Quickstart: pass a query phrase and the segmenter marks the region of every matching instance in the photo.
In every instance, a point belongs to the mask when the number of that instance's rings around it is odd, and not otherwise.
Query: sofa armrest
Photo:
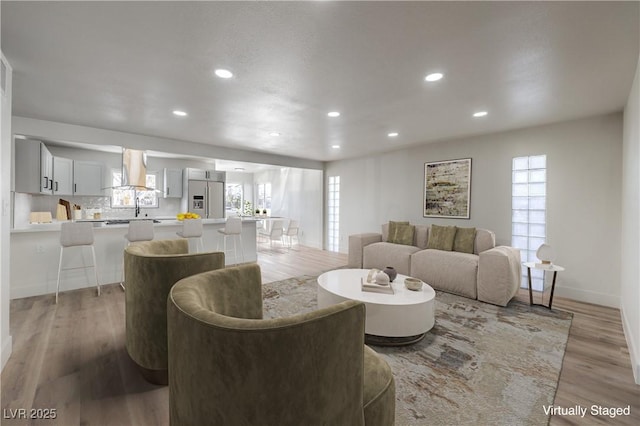
[[[361,234],[349,235],[348,267],[353,268],[357,268],[359,269],[363,267],[363,250],[365,246],[373,243],[382,241],[382,235],[379,233],[365,233]]]
[[[521,273],[520,250],[512,247],[504,246],[499,246],[479,253],[477,289],[477,294],[478,300],[502,306],[506,306],[511,299],[517,292],[520,286],[521,278]]]

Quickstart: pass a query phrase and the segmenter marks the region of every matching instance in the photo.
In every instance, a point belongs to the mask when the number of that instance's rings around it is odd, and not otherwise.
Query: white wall
[[[299,220],[299,240],[301,245],[322,249],[323,214],[323,172],[319,170],[314,170],[290,168],[280,169],[254,173],[254,180],[255,184],[271,182],[272,186],[272,202],[271,215]]]
[[[513,157],[546,153],[548,171],[547,240],[557,251],[557,263],[567,269],[558,275],[556,294],[587,302],[619,307],[621,218],[622,114],[617,113],[533,128],[434,143],[380,155],[327,163],[326,176],[339,175],[341,180],[340,217],[341,251],[346,252],[348,247],[348,235],[363,232],[379,232],[381,224],[390,220],[408,220],[417,224],[444,224],[485,228],[495,231],[498,244],[509,245],[511,238],[511,166]],[[471,216],[470,220],[422,218],[424,162],[464,158],[472,157]]]
[[[7,66],[6,81],[6,88],[4,96],[0,96],[0,203],[0,325],[0,371],[4,366],[12,352],[12,339],[10,333],[9,313],[10,289],[10,238],[11,216],[11,181],[12,159],[11,110],[12,88],[12,70],[1,51],[0,56]]]
[[[621,273],[621,313],[625,334],[629,349],[636,383],[640,384],[640,315],[639,311],[640,301],[640,137],[639,123],[640,119],[640,61],[639,61],[634,81],[624,113],[623,163],[622,190],[622,250]]]

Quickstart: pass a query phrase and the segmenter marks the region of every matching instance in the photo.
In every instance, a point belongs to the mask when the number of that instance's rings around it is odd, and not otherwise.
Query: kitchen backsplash
[[[110,197],[84,197],[62,196],[38,195],[19,193],[15,193],[14,210],[14,228],[18,228],[29,224],[29,212],[50,212],[55,220],[56,215],[57,205],[60,198],[69,201],[71,205],[75,204],[80,206],[82,210],[82,219],[92,219],[93,212],[101,212],[101,219],[122,219],[134,217],[134,208],[112,208]],[[146,214],[150,217],[175,217],[180,212],[181,206],[181,200],[170,198],[159,198],[159,208],[142,208],[139,217],[145,217]]]

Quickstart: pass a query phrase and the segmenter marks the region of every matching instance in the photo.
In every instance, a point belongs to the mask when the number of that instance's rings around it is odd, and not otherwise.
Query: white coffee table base
[[[348,300],[357,300],[366,304],[366,313],[365,332],[367,336],[367,343],[378,345],[402,345],[414,343],[422,339],[426,333],[434,326],[435,320],[434,308],[435,292],[430,286],[424,284],[421,291],[409,291],[404,285],[405,275],[398,275],[392,284],[395,294],[368,292],[361,291],[361,278],[366,278],[369,270],[357,269],[341,269],[324,273],[318,277],[317,297],[319,309]]]

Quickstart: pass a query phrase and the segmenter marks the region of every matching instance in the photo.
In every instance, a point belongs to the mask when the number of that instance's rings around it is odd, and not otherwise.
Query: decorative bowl
[[[404,280],[404,281],[406,288],[413,291],[418,291],[422,289],[423,282],[420,280],[415,278],[409,277]]]

